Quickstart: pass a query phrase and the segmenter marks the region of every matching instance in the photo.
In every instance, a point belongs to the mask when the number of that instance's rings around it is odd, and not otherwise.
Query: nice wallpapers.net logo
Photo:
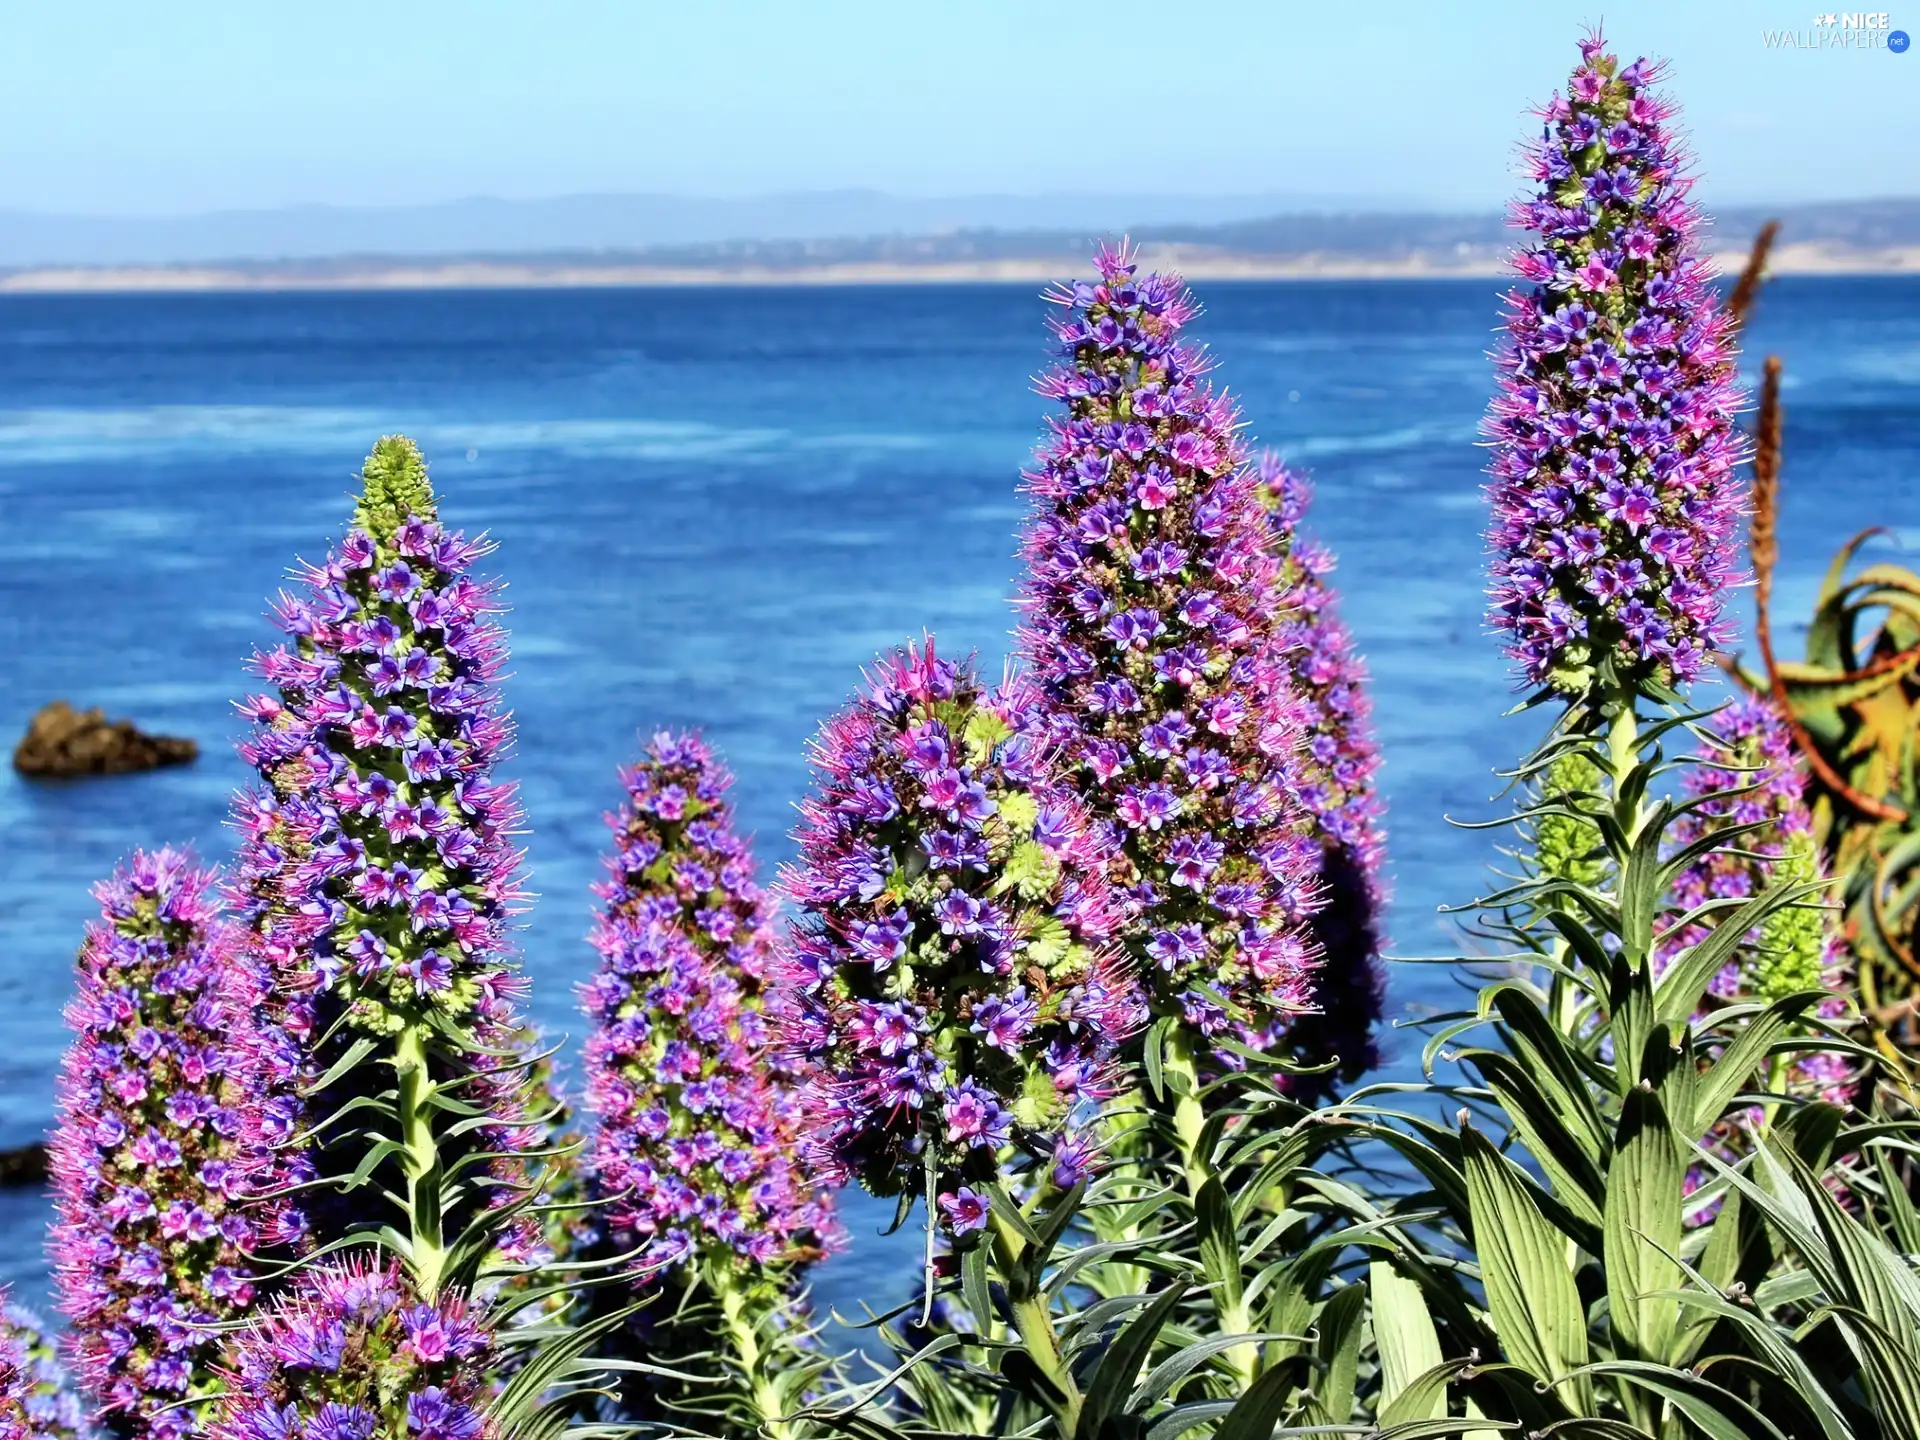
[[[1906,30],[1892,28],[1889,12],[1824,12],[1813,15],[1810,27],[1802,30],[1763,30],[1763,44],[1769,50],[1851,52],[1886,51],[1897,54],[1905,53],[1910,47],[1910,38]]]

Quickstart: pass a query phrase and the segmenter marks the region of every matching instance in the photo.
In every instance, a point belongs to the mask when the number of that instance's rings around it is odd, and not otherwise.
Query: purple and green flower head
[[[1544,108],[1544,134],[1530,152],[1536,195],[1514,207],[1515,224],[1531,234],[1513,266],[1526,287],[1509,293],[1497,393],[1484,427],[1492,443],[1492,619],[1528,684],[1580,698],[1600,688],[1668,690],[1696,679],[1727,638],[1723,598],[1737,574],[1732,539],[1743,501],[1735,476],[1742,448],[1733,418],[1739,403],[1729,319],[1713,288],[1670,104],[1652,90],[1660,68],[1643,60],[1622,66],[1596,36],[1585,42],[1567,91]]]
[[[266,1141],[293,1148],[296,1179],[323,1163],[305,1139],[344,1103],[389,1089],[395,1064],[485,1113],[496,1123],[465,1135],[464,1146],[505,1154],[531,1144],[525,1070],[499,1058],[521,1047],[524,1031],[515,1006],[525,987],[508,947],[508,925],[522,898],[514,836],[521,820],[512,785],[495,778],[513,733],[495,682],[506,653],[494,588],[470,572],[489,547],[442,527],[421,454],[405,439],[388,437],[368,457],[353,527],[321,564],[305,567],[277,609],[286,643],[256,658],[258,672],[276,688],[242,707],[255,724],[240,752],[263,781],[235,807],[244,843],[232,898],[269,993],[252,1056],[260,1098],[249,1114]],[[340,1198],[317,1190],[287,1229],[311,1228],[323,1241],[360,1222]],[[364,1038],[367,1063],[338,1069],[337,1062]],[[503,1160],[494,1168],[510,1183],[519,1167]],[[351,1170],[359,1155],[325,1156]],[[326,1093],[309,1092],[332,1069]]]
[[[52,1334],[36,1314],[21,1306],[9,1303],[5,1288],[0,1286],[0,1440],[95,1440],[99,1434],[61,1359]]]
[[[802,808],[799,860],[784,874],[784,889],[802,912],[781,955],[785,1037],[807,1074],[800,1097],[810,1153],[827,1176],[851,1176],[879,1194],[917,1193],[932,1177],[938,1221],[959,1234],[985,1224],[984,1194],[1013,1156],[1013,1173],[1069,1188],[1085,1174],[1093,1157],[1087,1127],[1096,1104],[1116,1088],[1116,1052],[1143,1020],[1134,979],[1109,945],[1125,914],[1108,881],[1108,842],[1061,776],[1035,722],[1036,693],[1017,676],[988,692],[970,667],[939,657],[931,640],[888,656],[869,673],[867,692],[823,726],[813,750],[814,787]]]
[[[1279,563],[1281,665],[1299,702],[1306,732],[1291,769],[1301,833],[1314,839],[1319,847],[1318,880],[1323,903],[1307,923],[1321,962],[1316,978],[1317,1009],[1286,1024],[1284,1042],[1297,1060],[1319,1066],[1337,1062],[1336,1070],[1290,1079],[1289,1092],[1304,1100],[1325,1096],[1339,1079],[1354,1079],[1377,1061],[1373,1032],[1382,1016],[1385,992],[1381,929],[1386,904],[1384,806],[1376,782],[1381,759],[1372,726],[1367,669],[1343,620],[1330,578],[1336,562],[1330,551],[1300,531],[1313,491],[1307,475],[1268,450],[1258,461],[1259,494],[1267,510],[1270,540]]]
[[[653,736],[640,763],[622,773],[627,799],[609,822],[616,836],[591,940],[603,963],[581,993],[592,1027],[585,1046],[586,1104],[598,1121],[586,1160],[618,1251],[642,1248],[644,1265],[706,1260],[767,1266],[813,1258],[838,1238],[829,1198],[807,1171],[798,1153],[803,1115],[793,1074],[775,1043],[769,1007],[775,923],[773,902],[757,883],[751,848],[737,831],[727,794],[732,778],[698,735],[662,732]]]
[[[357,1257],[324,1261],[301,1272],[295,1288],[230,1340],[225,1363],[225,1397],[207,1433],[211,1440],[495,1440],[487,1419],[485,1377],[496,1367],[492,1335],[463,1298],[448,1290],[430,1299],[418,1292],[403,1265]]]
[[[1156,1014],[1177,1017],[1198,1035],[1265,1044],[1288,1018],[1312,1009],[1316,958],[1307,922],[1317,905],[1318,846],[1304,826],[1291,771],[1304,734],[1301,704],[1288,680],[1276,557],[1234,404],[1206,381],[1210,360],[1181,336],[1198,307],[1177,277],[1140,273],[1124,250],[1100,253],[1097,278],[1048,295],[1067,312],[1052,323],[1062,360],[1041,378],[1040,393],[1064,405],[1024,480],[1035,507],[1023,534],[1022,653],[1044,701],[1044,743],[1058,750],[1112,851],[1111,874],[1132,917],[1124,935]]]
[[[66,1016],[75,1037],[63,1063],[50,1161],[58,1214],[50,1237],[61,1307],[71,1323],[70,1349],[84,1384],[113,1422],[156,1437],[195,1435],[206,1408],[187,1403],[213,1394],[219,1326],[245,1317],[255,1296],[257,1252],[265,1247],[260,1214],[244,1197],[260,1177],[259,1158],[242,1136],[243,1087],[227,1058],[232,1039],[251,1023],[251,995],[234,934],[216,909],[216,876],[183,851],[137,852],[97,889],[101,918],[89,926],[76,963],[77,990]]]

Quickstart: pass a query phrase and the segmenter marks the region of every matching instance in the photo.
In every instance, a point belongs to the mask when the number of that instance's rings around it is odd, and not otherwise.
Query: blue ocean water
[[[584,935],[606,811],[641,730],[701,725],[738,772],[737,803],[769,869],[788,856],[791,807],[805,787],[804,743],[878,650],[928,630],[997,671],[1007,647],[1018,475],[1046,413],[1029,380],[1044,361],[1043,306],[1028,287],[7,298],[0,303],[0,736],[9,746],[38,705],[60,696],[203,742],[194,768],[70,785],[34,785],[0,770],[0,1146],[25,1142],[49,1123],[71,954],[92,907],[88,890],[129,846],[189,841],[213,859],[227,855],[226,797],[245,777],[230,748],[245,655],[269,637],[264,605],[295,556],[317,557],[348,515],[351,478],[374,437],[404,430],[426,447],[450,523],[494,534],[512,608],[512,679],[535,906],[523,937],[539,1021],[577,1033],[571,988],[591,969]],[[1340,554],[1345,610],[1373,668],[1392,835],[1395,941],[1405,955],[1453,950],[1435,907],[1477,894],[1493,841],[1445,822],[1490,814],[1491,770],[1525,748],[1530,722],[1500,718],[1511,697],[1497,648],[1482,632],[1479,418],[1489,385],[1496,285],[1467,281],[1207,285],[1198,325],[1255,436],[1315,470],[1320,494],[1309,525]],[[1920,563],[1920,279],[1784,279],[1767,290],[1748,349],[1787,357],[1788,450],[1779,615],[1790,638],[1831,552],[1858,528],[1892,526],[1875,549]],[[900,1299],[910,1285],[912,1237],[876,1238],[882,1208],[850,1196],[854,1245],[818,1272],[823,1299],[847,1312]],[[0,1279],[44,1295],[44,1195],[0,1190]],[[1403,1019],[1455,1003],[1461,980],[1436,966],[1396,971],[1389,1009]],[[1418,1060],[1412,1037],[1388,1036],[1386,1068],[1404,1075]]]

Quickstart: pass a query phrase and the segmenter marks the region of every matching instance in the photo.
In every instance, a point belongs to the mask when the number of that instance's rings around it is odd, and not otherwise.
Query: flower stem
[[[1025,1238],[997,1210],[991,1215],[993,1258],[1008,1291],[1014,1327],[1029,1358],[1052,1383],[1061,1398],[1053,1405],[1061,1436],[1072,1436],[1078,1425],[1083,1399],[1059,1345],[1048,1296],[1036,1283],[1029,1292],[1019,1277],[1021,1259],[1027,1246]]]
[[[1213,1174],[1209,1156],[1202,1153],[1201,1147],[1206,1115],[1198,1094],[1200,1083],[1191,1037],[1184,1027],[1175,1027],[1166,1048],[1164,1067],[1174,1099],[1172,1120],[1182,1170],[1191,1199],[1197,1199],[1200,1189]]]
[[[792,1433],[785,1417],[786,1407],[770,1375],[747,1294],[731,1266],[723,1262],[709,1267],[708,1281],[719,1300],[726,1330],[756,1423],[755,1431],[776,1440],[788,1440]]]
[[[1638,763],[1639,747],[1638,717],[1635,712],[1633,692],[1627,691],[1615,697],[1616,707],[1607,732],[1608,763],[1610,786],[1616,797]],[[1648,819],[1643,796],[1635,805],[1624,827],[1625,852],[1613,858],[1623,863]]]
[[[1203,1148],[1206,1110],[1199,1096],[1200,1080],[1190,1034],[1183,1028],[1175,1028],[1167,1047],[1164,1066],[1174,1097],[1173,1124],[1189,1198],[1197,1208],[1201,1190],[1216,1174],[1210,1154]],[[1223,1334],[1248,1334],[1253,1330],[1249,1308],[1241,1285],[1215,1285],[1211,1291],[1216,1317]],[[1249,1344],[1232,1347],[1222,1358],[1233,1375],[1234,1394],[1243,1393],[1261,1372],[1258,1346]]]
[[[396,1037],[393,1061],[397,1075],[397,1106],[407,1191],[413,1276],[424,1298],[431,1300],[437,1296],[446,1259],[440,1204],[441,1166],[428,1108],[434,1090],[429,1073],[425,1027],[414,1024],[405,1026]]]

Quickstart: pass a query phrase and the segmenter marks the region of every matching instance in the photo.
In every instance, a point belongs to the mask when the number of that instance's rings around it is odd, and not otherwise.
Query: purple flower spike
[[[765,1266],[813,1257],[839,1239],[829,1196],[810,1177],[796,1155],[803,1117],[793,1083],[773,1045],[767,987],[772,963],[773,904],[755,882],[752,850],[734,830],[727,773],[698,736],[661,732],[653,737],[640,764],[623,773],[628,800],[609,821],[616,837],[607,880],[595,888],[606,904],[590,936],[604,963],[581,995],[593,1027],[585,1046],[586,1104],[599,1120],[587,1159],[617,1251],[647,1243],[646,1265],[731,1256]]]
[[[522,819],[512,785],[493,778],[513,735],[494,682],[507,653],[494,589],[469,572],[488,547],[441,528],[423,460],[409,441],[389,436],[368,456],[354,528],[322,564],[304,569],[277,609],[289,642],[256,658],[256,670],[277,688],[244,703],[255,729],[239,750],[264,783],[235,804],[243,849],[230,896],[268,995],[250,1043],[250,1126],[265,1143],[286,1147],[355,1096],[392,1087],[392,1071],[373,1057],[303,1104],[297,1091],[323,1077],[361,1036],[389,1046],[402,1031],[421,1035],[437,1075],[461,1076],[458,1095],[499,1122],[446,1143],[441,1159],[452,1168],[460,1145],[496,1154],[531,1147],[525,1069],[501,1063],[499,1052],[525,1049],[516,1004],[526,985],[509,952],[508,924],[523,898],[513,837]],[[330,1240],[389,1220],[363,1187],[348,1201],[323,1186],[281,1217],[277,1240]],[[298,1143],[286,1157],[291,1181],[351,1172],[363,1156],[349,1142],[323,1153]],[[491,1172],[506,1185],[520,1182],[522,1166],[496,1160]],[[457,1201],[441,1219],[451,1229],[471,1218]],[[530,1221],[508,1243],[533,1243]]]
[[[1805,794],[1806,781],[1788,728],[1765,699],[1748,697],[1729,705],[1706,724],[1699,764],[1689,767],[1683,782],[1687,797],[1702,803],[1675,822],[1668,839],[1675,851],[1738,826],[1758,824],[1761,828],[1732,834],[1688,864],[1675,881],[1670,901],[1682,915],[1711,900],[1742,901],[1775,883],[1817,879],[1820,864]],[[1734,958],[1713,979],[1695,1023],[1729,1004],[1765,1004],[1799,992],[1830,991],[1813,1013],[1828,1021],[1841,1020],[1848,1010],[1847,952],[1833,912],[1817,908],[1818,898],[1774,913],[1748,935]],[[1790,1093],[1842,1106],[1850,1104],[1859,1076],[1843,1056],[1829,1049],[1797,1055],[1782,1074],[1766,1077]],[[1750,1152],[1766,1116],[1754,1107],[1721,1118],[1704,1142],[1729,1161]],[[1654,964],[1661,970],[1728,917],[1724,910],[1689,924],[1672,923],[1656,941]],[[1696,1166],[1687,1175],[1689,1192],[1711,1178]],[[1717,1202],[1698,1211],[1696,1222],[1712,1218]]]
[[[0,1440],[95,1440],[98,1433],[90,1422],[46,1328],[37,1315],[23,1307],[8,1303],[6,1289],[0,1286]]]
[[[1650,90],[1660,68],[1641,60],[1623,68],[1594,35],[1567,91],[1544,108],[1544,135],[1531,152],[1537,197],[1514,207],[1514,223],[1536,238],[1515,257],[1514,270],[1532,287],[1508,294],[1505,337],[1497,357],[1499,387],[1484,428],[1492,443],[1492,625],[1503,631],[1527,683],[1581,697],[1611,675],[1614,685],[1667,687],[1695,680],[1727,637],[1722,597],[1737,575],[1732,538],[1742,502],[1735,475],[1742,448],[1733,420],[1739,399],[1729,324],[1698,246],[1699,213],[1687,198],[1686,155],[1668,125],[1673,107]]]
[[[1323,905],[1310,919],[1312,937],[1324,961],[1316,977],[1319,1011],[1290,1021],[1283,1037],[1297,1060],[1317,1065],[1338,1059],[1338,1071],[1293,1078],[1288,1087],[1304,1101],[1329,1096],[1336,1080],[1351,1080],[1378,1062],[1372,1033],[1381,1018],[1385,994],[1381,926],[1386,900],[1382,871],[1385,858],[1384,805],[1375,786],[1380,759],[1372,729],[1367,670],[1339,613],[1329,577],[1336,563],[1331,553],[1299,532],[1313,492],[1308,478],[1268,451],[1259,460],[1260,493],[1268,511],[1271,540],[1280,562],[1283,668],[1304,709],[1307,740],[1294,762],[1295,784],[1309,834],[1318,838]]]
[[[1065,404],[1025,481],[1036,506],[1024,532],[1021,650],[1045,701],[1047,742],[1061,750],[1114,852],[1113,875],[1132,917],[1125,933],[1157,1014],[1179,1016],[1203,1033],[1265,1045],[1285,1019],[1313,1009],[1316,954],[1306,924],[1317,905],[1318,847],[1304,830],[1291,779],[1304,721],[1288,680],[1276,560],[1233,403],[1204,381],[1210,361],[1179,336],[1197,306],[1177,277],[1139,274],[1126,252],[1099,254],[1099,281],[1048,295],[1068,312],[1052,322],[1064,360],[1041,379],[1040,393]]]
[[[1673,825],[1670,844],[1676,851],[1737,826],[1758,824],[1761,828],[1732,835],[1688,864],[1675,881],[1671,901],[1683,914],[1713,900],[1744,900],[1783,880],[1814,880],[1820,873],[1811,815],[1804,797],[1806,782],[1788,727],[1764,699],[1748,697],[1731,704],[1707,722],[1700,764],[1688,768],[1683,783],[1688,796],[1703,802]],[[1803,991],[1832,991],[1818,1012],[1830,1020],[1846,1013],[1845,948],[1832,912],[1805,901],[1774,913],[1748,936],[1734,959],[1709,984],[1710,1004],[1769,1002]],[[1821,1051],[1796,1058],[1790,1080],[1796,1089],[1845,1105],[1855,1077],[1840,1055]],[[1726,915],[1722,910],[1692,924],[1671,926],[1656,943],[1655,964],[1662,969],[1683,950],[1705,938]]]
[[[939,658],[930,640],[885,659],[869,674],[869,692],[827,723],[813,746],[814,789],[802,808],[800,860],[782,876],[786,893],[805,913],[781,954],[784,1036],[807,1070],[800,1101],[811,1155],[825,1176],[857,1178],[876,1194],[920,1193],[931,1175],[941,1197],[935,1219],[950,1230],[975,1229],[985,1218],[976,1187],[996,1179],[1004,1148],[1014,1146],[1032,1172],[1071,1185],[1087,1162],[1083,1127],[1096,1101],[1113,1091],[1115,1050],[1143,1021],[1132,978],[1104,945],[1124,917],[1107,882],[1107,845],[1032,734],[1037,695],[1017,677],[986,693],[971,669]]]
[[[432,1303],[420,1297],[399,1264],[374,1265],[355,1259],[328,1261],[301,1272],[296,1288],[230,1341],[225,1370],[227,1394],[208,1432],[210,1440],[494,1440],[485,1422],[485,1378],[496,1361],[490,1332],[459,1296],[445,1292]]]
[[[165,849],[136,854],[96,891],[102,919],[89,926],[77,962],[77,993],[65,1017],[76,1037],[64,1060],[50,1163],[59,1214],[51,1238],[62,1309],[71,1321],[73,1355],[86,1388],[116,1421],[157,1437],[195,1435],[203,1407],[181,1404],[217,1390],[211,1370],[220,1337],[209,1327],[245,1316],[256,1281],[249,1256],[261,1243],[259,1217],[239,1200],[257,1167],[240,1139],[243,1090],[226,1057],[230,1038],[248,1025],[248,996],[238,992],[237,938],[214,908],[215,872],[196,868],[191,854]]]

